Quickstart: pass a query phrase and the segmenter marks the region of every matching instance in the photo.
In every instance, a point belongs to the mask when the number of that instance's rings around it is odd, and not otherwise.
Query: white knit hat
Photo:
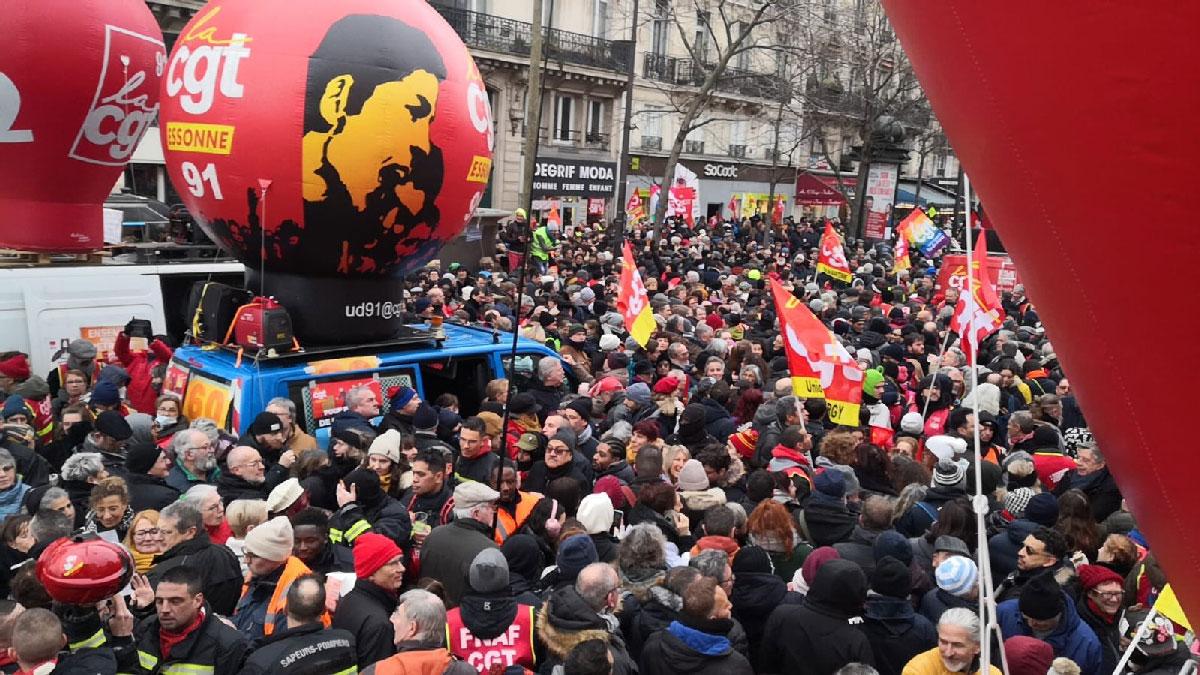
[[[902,416],[900,424],[901,430],[906,433],[913,434],[921,434],[924,428],[924,421],[922,416],[919,412],[912,411]]]
[[[267,500],[267,508],[269,513],[278,513],[285,510],[296,502],[304,493],[304,489],[300,484],[298,479],[293,477],[286,480],[274,488],[270,493]]]
[[[614,508],[610,498],[605,492],[585,496],[578,507],[576,517],[590,535],[611,531],[614,519]]]
[[[376,455],[386,457],[395,464],[399,464],[400,460],[401,435],[399,431],[395,429],[389,429],[377,437],[371,444],[368,451],[368,455]]]
[[[245,551],[262,558],[277,562],[285,562],[292,553],[294,542],[292,525],[286,516],[278,516],[262,524],[257,526],[246,535],[244,547]]]

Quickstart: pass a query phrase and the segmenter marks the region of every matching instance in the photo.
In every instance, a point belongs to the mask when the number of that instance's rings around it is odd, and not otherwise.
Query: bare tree
[[[753,53],[763,53],[780,47],[764,28],[780,21],[801,0],[762,0],[753,4],[735,0],[689,0],[667,4],[668,18],[690,58],[685,64],[673,62],[674,71],[668,85],[688,85],[662,88],[676,117],[678,125],[662,175],[663,192],[654,212],[654,220],[660,232],[668,210],[669,191],[680,156],[690,133],[716,121],[725,119],[714,110],[714,102],[719,88],[733,86],[743,91],[752,90],[760,96],[779,98],[778,81],[774,76],[744,71],[730,65]],[[698,29],[696,34],[689,34],[692,29]]]

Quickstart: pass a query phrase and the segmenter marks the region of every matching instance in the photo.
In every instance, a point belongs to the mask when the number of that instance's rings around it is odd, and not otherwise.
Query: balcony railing
[[[709,72],[713,68],[712,64],[699,62],[689,58],[680,58],[651,53],[645,53],[642,72],[644,78],[676,85],[693,86],[701,86]],[[762,98],[775,99],[784,94],[784,83],[774,76],[731,67],[727,67],[715,87],[720,91],[734,93]]]
[[[575,129],[563,133],[561,130],[548,128],[544,126],[539,128],[539,140],[558,146],[606,150],[610,148],[611,134],[602,132],[586,132]],[[522,135],[528,133],[528,125],[522,125]]]
[[[532,28],[530,23],[433,3],[433,7],[443,16],[468,46],[483,50],[525,57],[530,55]],[[557,29],[549,29],[543,47],[543,53],[551,61],[625,72],[630,66],[632,55],[631,44],[627,41],[613,41]]]
[[[659,151],[662,149],[663,140],[661,136],[647,136],[643,135],[641,138],[641,149]]]

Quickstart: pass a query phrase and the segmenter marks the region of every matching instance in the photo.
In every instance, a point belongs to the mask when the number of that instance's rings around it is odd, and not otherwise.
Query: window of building
[[[752,37],[748,35],[749,31],[748,25],[744,22],[739,21],[735,25],[733,33],[739,37],[744,36],[735,58],[735,68],[742,70],[747,70],[749,66],[749,49],[752,43]]]
[[[948,162],[947,156],[943,154],[937,154],[934,159],[934,168],[936,176],[945,176]]]
[[[598,38],[607,39],[608,8],[609,0],[594,0],[593,9],[593,36]]]
[[[587,123],[586,121],[587,142],[591,144],[602,143],[605,126],[605,104],[604,100],[592,99],[587,102]]]
[[[559,94],[556,98],[553,131],[553,138],[557,141],[568,142],[573,140],[575,99],[571,96]]]
[[[703,63],[709,62],[710,45],[710,16],[709,12],[703,11],[697,12],[697,27],[695,33],[693,46],[696,58]]]
[[[669,10],[668,0],[655,0],[654,11],[652,22],[652,30],[651,51],[657,55],[666,55],[668,43],[670,33]]]

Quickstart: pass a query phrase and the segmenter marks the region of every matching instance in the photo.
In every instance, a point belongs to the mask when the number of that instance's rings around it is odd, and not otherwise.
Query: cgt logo
[[[216,7],[197,21],[183,38],[172,57],[167,71],[166,92],[172,98],[179,97],[180,107],[189,114],[200,115],[207,113],[214,103],[218,89],[222,95],[228,98],[242,98],[244,91],[243,85],[238,82],[239,67],[242,60],[251,56],[251,51],[246,45],[253,40],[242,33],[233,33],[230,38],[217,38],[215,27],[206,25],[221,11],[221,7]],[[202,43],[199,47],[192,44],[196,42]]]
[[[163,70],[166,57],[164,45],[161,41],[108,24],[106,30],[104,62],[94,98],[69,154],[71,158],[90,163],[115,166],[124,165],[159,111],[156,89]],[[147,68],[154,68],[154,78],[147,75]]]

